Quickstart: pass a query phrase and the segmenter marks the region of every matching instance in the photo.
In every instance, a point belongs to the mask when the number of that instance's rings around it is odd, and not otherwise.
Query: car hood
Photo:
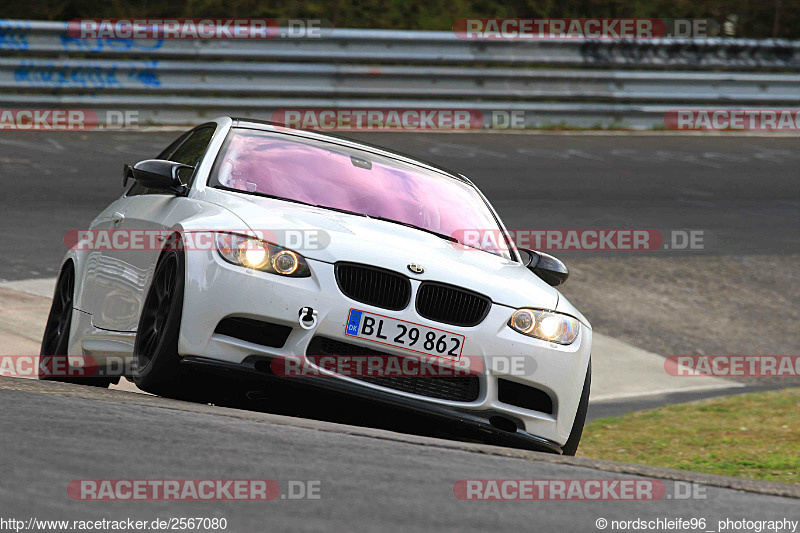
[[[268,198],[210,190],[220,205],[229,209],[243,221],[252,231],[264,233],[264,240],[292,249],[308,258],[331,263],[346,261],[368,264],[402,273],[413,279],[438,281],[469,289],[489,297],[494,303],[516,308],[525,306],[555,309],[559,299],[559,292],[520,264],[483,251],[461,247],[432,234],[402,225],[370,218]],[[413,262],[425,268],[423,274],[412,274],[407,267]]]

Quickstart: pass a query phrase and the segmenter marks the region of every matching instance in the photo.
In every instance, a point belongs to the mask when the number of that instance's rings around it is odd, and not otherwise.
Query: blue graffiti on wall
[[[98,53],[104,51],[121,52],[130,51],[151,51],[160,49],[163,45],[164,39],[150,40],[122,39],[107,38],[91,39],[85,39],[75,38],[64,32],[60,38],[62,46],[65,51],[76,51],[94,53]]]
[[[105,64],[77,63],[57,64],[51,61],[37,60],[21,60],[19,66],[14,69],[14,81],[19,84],[40,87],[77,87],[93,89],[99,89],[118,88],[133,85],[148,88],[157,87],[161,85],[157,72],[158,61],[145,61],[134,63],[115,63]]]
[[[12,21],[0,19],[0,50],[26,50],[30,47],[27,39],[30,27],[29,23],[22,21]]]

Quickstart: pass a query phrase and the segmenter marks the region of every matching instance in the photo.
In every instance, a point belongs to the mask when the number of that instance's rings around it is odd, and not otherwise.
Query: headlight
[[[219,254],[227,262],[240,266],[256,270],[292,277],[310,277],[310,271],[307,263],[302,256],[292,251],[249,237],[228,233],[216,233],[216,246]]]
[[[578,335],[579,329],[579,322],[575,318],[558,313],[531,309],[519,309],[513,314],[508,323],[509,327],[523,334],[551,342],[567,345],[572,343]]]

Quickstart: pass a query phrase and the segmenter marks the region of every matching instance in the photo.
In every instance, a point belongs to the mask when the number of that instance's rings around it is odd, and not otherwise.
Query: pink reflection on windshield
[[[356,166],[344,147],[339,151],[331,144],[329,148],[255,133],[235,133],[227,148],[218,173],[218,180],[221,185],[239,190],[259,193],[396,220],[451,236],[466,229],[498,229],[493,216],[477,193],[469,186],[454,179],[397,162],[390,164],[388,159],[361,152],[353,152],[357,158],[370,161],[371,169]]]

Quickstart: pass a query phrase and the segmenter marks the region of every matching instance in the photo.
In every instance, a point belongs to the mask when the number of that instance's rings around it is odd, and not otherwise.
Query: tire
[[[591,359],[588,366],[582,393],[571,432],[567,441],[562,448],[563,455],[572,456],[576,455],[578,447],[582,434],[588,409],[591,384]]]
[[[40,350],[40,367],[52,369],[59,368],[66,368],[66,362],[70,341],[70,332],[74,305],[75,281],[74,263],[69,260],[62,268],[58,278],[54,295],[47,321]],[[38,378],[42,380],[55,381],[101,387],[107,387],[113,383],[117,383],[119,378],[101,378],[58,376],[39,373]]]
[[[166,397],[194,401],[200,401],[197,384],[192,380],[192,373],[181,364],[181,358],[178,352],[178,340],[181,326],[185,280],[185,257],[182,250],[167,250],[162,252],[155,269],[153,279],[140,315],[134,347],[134,373],[133,380],[137,387],[147,392]]]

